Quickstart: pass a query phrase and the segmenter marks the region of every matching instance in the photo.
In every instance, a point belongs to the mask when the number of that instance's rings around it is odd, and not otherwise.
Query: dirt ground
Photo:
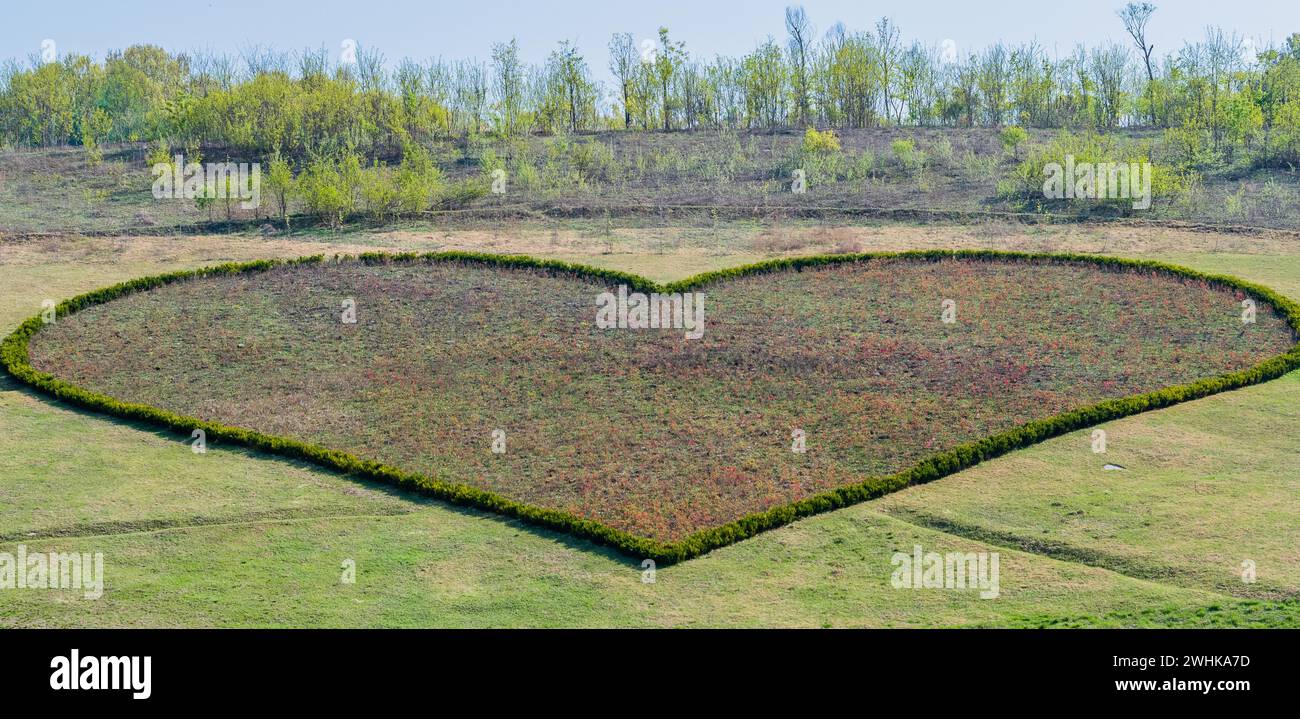
[[[1038,226],[1001,223],[970,225],[927,224],[847,225],[788,224],[784,225],[727,224],[719,227],[617,227],[599,234],[583,228],[519,223],[507,227],[439,228],[278,236],[256,234],[87,237],[78,235],[0,237],[0,265],[40,264],[57,255],[64,262],[164,263],[194,259],[196,252],[213,261],[247,258],[251,253],[268,257],[392,250],[457,250],[544,255],[595,255],[644,254],[769,256],[829,252],[889,251],[938,248],[979,248],[1142,255],[1176,252],[1288,255],[1300,254],[1300,237],[1282,231],[1239,234],[1121,225],[1066,225]]]

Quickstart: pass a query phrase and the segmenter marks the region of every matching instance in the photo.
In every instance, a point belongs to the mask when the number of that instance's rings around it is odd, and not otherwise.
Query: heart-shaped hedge
[[[1298,306],[1265,287],[1154,262],[1083,256],[971,251],[929,251],[785,259],[711,273],[663,287],[633,275],[532,258],[459,253],[313,258],[233,264],[136,280],[64,301],[53,325],[30,319],[3,342],[3,361],[10,374],[56,397],[109,413],[297,457],[553,527],[659,561],[681,560],[793,520],[930,480],[1066,431],[1279,376],[1300,365]],[[629,292],[701,292],[705,298],[703,335],[691,340],[682,329],[617,330],[596,326],[597,296],[621,285]],[[1243,299],[1255,302],[1253,322],[1243,322]]]

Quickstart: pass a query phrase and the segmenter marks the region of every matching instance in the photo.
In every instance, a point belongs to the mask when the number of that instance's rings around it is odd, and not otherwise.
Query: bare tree
[[[1113,128],[1117,125],[1120,111],[1124,79],[1129,65],[1129,56],[1125,48],[1114,44],[1094,49],[1091,54],[1091,70],[1094,78],[1098,103],[1096,108],[1098,125],[1107,128]]]
[[[595,119],[596,111],[597,88],[590,75],[586,62],[582,57],[577,47],[570,40],[564,40],[548,60],[547,72],[552,83],[570,132],[576,133]]]
[[[469,60],[461,60],[456,63],[453,70],[454,80],[453,105],[459,115],[462,125],[471,134],[482,132],[489,93],[488,71],[485,65],[477,61]]]
[[[797,121],[801,124],[807,124],[810,114],[809,69],[809,59],[813,29],[803,7],[786,7],[785,19],[788,36],[788,47],[791,64],[791,80],[794,90]]]
[[[900,49],[900,30],[888,17],[879,19],[876,25],[876,52],[884,102],[884,114],[887,121],[892,113],[892,99],[896,92],[894,74]]]
[[[364,92],[384,90],[386,77],[385,68],[386,57],[378,50],[358,45],[356,49],[356,69],[357,79]]]
[[[319,83],[326,77],[329,65],[329,58],[328,51],[323,47],[315,49],[306,48],[298,55],[299,77],[305,83],[312,85]]]
[[[639,55],[632,33],[620,33],[612,36],[608,46],[610,58],[610,70],[619,83],[621,100],[623,109],[625,128],[631,128],[631,96],[638,69]]]
[[[1155,125],[1156,119],[1154,88],[1154,72],[1151,58],[1155,46],[1147,42],[1146,27],[1152,13],[1156,10],[1156,6],[1148,2],[1138,3],[1131,2],[1117,12],[1126,30],[1137,45],[1143,57],[1148,78],[1147,91],[1149,102],[1149,115],[1151,123]]]
[[[271,47],[259,44],[245,45],[240,50],[240,54],[245,66],[243,78],[246,80],[255,78],[260,75],[275,72],[287,72],[288,60],[286,55],[276,51]]]
[[[236,81],[237,73],[236,66],[231,57],[225,54],[205,50],[196,53],[194,57],[194,66],[199,79],[196,81],[192,79],[192,83],[199,85],[199,92],[204,95],[215,89],[225,91],[231,90]]]
[[[1220,149],[1224,131],[1225,118],[1220,108],[1224,96],[1231,93],[1230,79],[1241,63],[1240,51],[1241,41],[1235,32],[1229,34],[1217,27],[1207,27],[1204,45],[1203,66],[1210,93],[1210,105],[1207,116],[1215,149]]]
[[[492,61],[498,125],[503,136],[513,136],[522,131],[521,122],[525,90],[525,69],[519,57],[517,40],[513,39],[508,43],[496,43],[492,49]]]
[[[1004,44],[1000,42],[986,48],[979,58],[976,72],[977,82],[986,115],[986,123],[997,127],[1003,124],[1009,98],[1010,72],[1011,68],[1009,55]]]

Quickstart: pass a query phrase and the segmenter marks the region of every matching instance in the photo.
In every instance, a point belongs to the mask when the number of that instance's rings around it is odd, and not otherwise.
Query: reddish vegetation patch
[[[91,307],[39,332],[30,343],[33,366],[88,389],[187,415],[319,444],[572,514],[663,542],[874,475],[895,473],[938,451],[1081,406],[1242,369],[1289,349],[1295,339],[1282,319],[1263,306],[1252,326],[1241,323],[1241,297],[1229,291],[1155,272],[1118,271],[1087,265],[896,259],[745,277],[707,287],[705,335],[689,341],[681,330],[599,330],[595,324],[596,296],[607,288],[593,281],[541,276],[537,271],[438,264],[326,264],[186,281]],[[342,302],[356,301],[357,324],[340,322]],[[955,300],[956,322],[941,322],[942,300]],[[806,453],[791,452],[795,429],[806,433]],[[494,429],[505,430],[506,451],[492,453]]]

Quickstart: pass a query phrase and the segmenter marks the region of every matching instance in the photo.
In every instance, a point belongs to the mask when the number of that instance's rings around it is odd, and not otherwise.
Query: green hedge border
[[[808,516],[841,508],[966,469],[980,462],[1062,434],[1134,414],[1277,378],[1300,367],[1300,345],[1248,369],[1139,395],[1105,401],[1046,419],[1032,421],[997,435],[963,444],[893,475],[873,477],[694,533],[672,543],[661,543],[556,510],[527,505],[471,486],[446,482],[325,447],[184,416],[142,404],[125,402],[81,388],[31,368],[28,344],[43,325],[40,315],[26,320],[0,344],[0,360],[9,374],[43,393],[76,406],[185,433],[202,428],[209,441],[225,441],[313,463],[349,474],[389,483],[450,502],[486,510],[609,546],[637,559],[648,558],[664,564],[686,560]],[[1300,305],[1264,286],[1223,275],[1214,275],[1162,262],[1075,254],[1037,253],[982,250],[929,250],[784,258],[701,274],[663,285],[630,273],[526,256],[462,252],[340,255],[226,264],[135,279],[74,297],[56,306],[56,318],[136,292],[198,278],[267,271],[275,268],[332,262],[389,263],[447,263],[537,270],[546,274],[624,284],[639,291],[676,292],[694,290],[738,277],[893,259],[925,261],[957,259],[1038,264],[1081,264],[1122,271],[1154,271],[1236,290],[1269,305],[1285,317],[1296,337],[1300,339]]]

